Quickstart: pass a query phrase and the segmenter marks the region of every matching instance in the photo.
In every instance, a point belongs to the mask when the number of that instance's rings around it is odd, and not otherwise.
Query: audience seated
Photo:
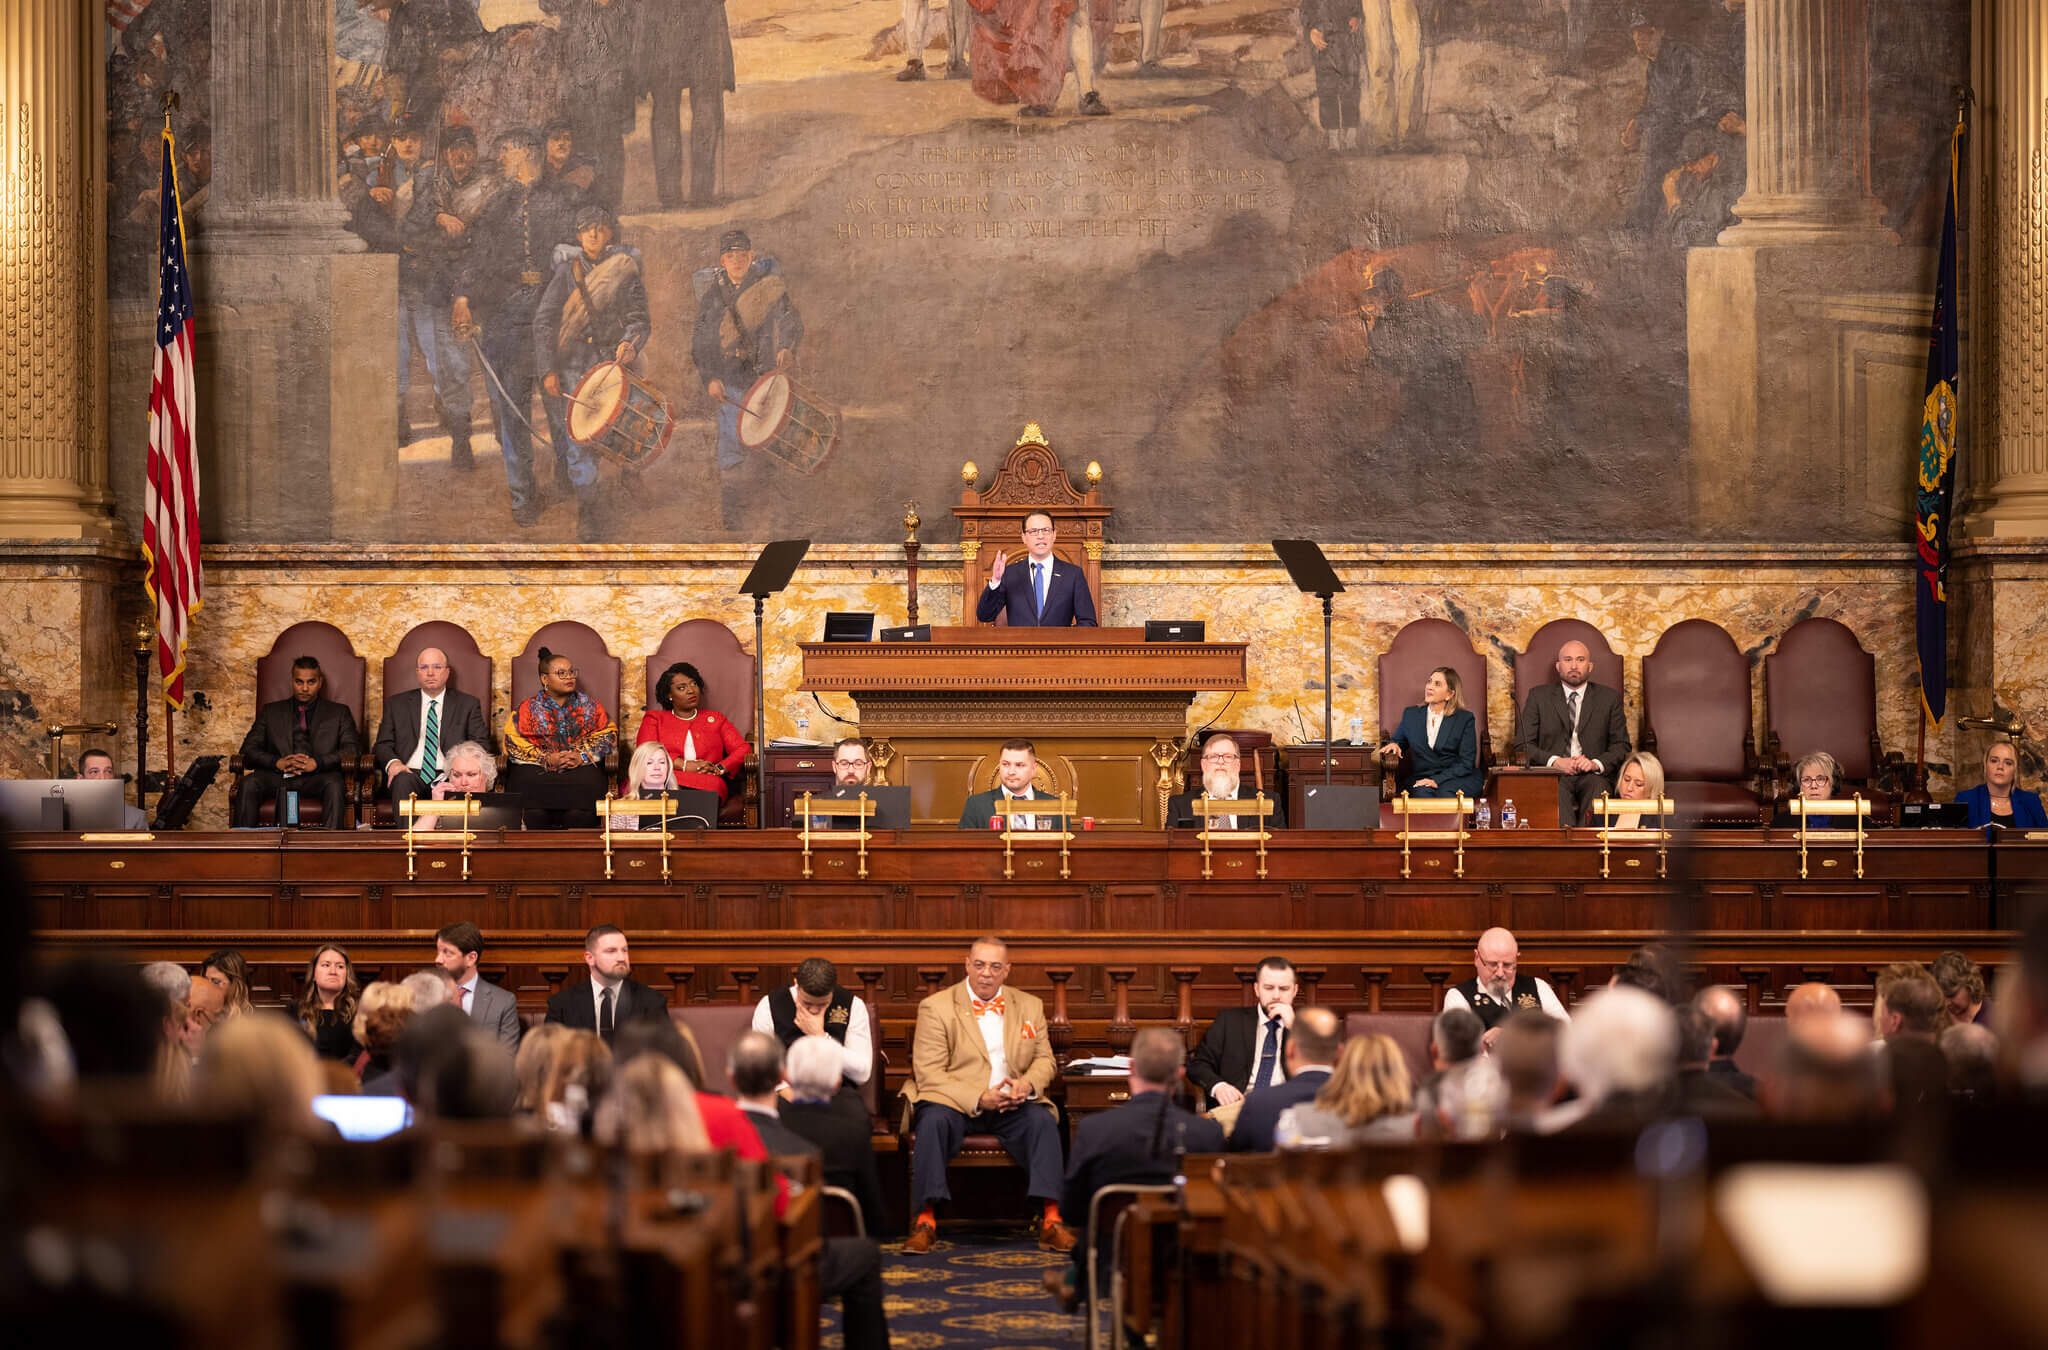
[[[1535,1008],[1559,1020],[1570,1021],[1570,1015],[1550,984],[1541,978],[1519,973],[1519,946],[1513,932],[1496,926],[1482,933],[1474,949],[1474,976],[1445,991],[1444,1010],[1465,1009],[1477,1014],[1484,1030],[1491,1031],[1519,1008]]]
[[[454,1003],[509,1048],[516,1048],[522,1036],[516,997],[508,991],[481,978],[477,970],[483,948],[483,935],[475,923],[461,921],[444,926],[435,936],[435,964],[454,980]]]
[[[400,982],[413,993],[413,1009],[417,1014],[453,1001],[455,987],[453,977],[435,964],[415,970]]]
[[[606,762],[616,745],[617,730],[609,713],[597,700],[578,688],[579,672],[571,659],[542,648],[538,654],[541,688],[514,709],[505,726],[505,743],[510,761],[506,790],[523,795],[527,829],[594,827],[597,823],[594,803],[608,792]]]
[[[160,1019],[161,1041],[155,1055],[155,1066],[151,1074],[154,1090],[159,1100],[181,1104],[189,1096],[190,1058],[184,1047],[185,1032],[190,1016],[189,996],[192,981],[183,967],[174,962],[160,961],[144,965],[139,971],[144,983],[161,1001]]]
[[[839,1043],[824,1035],[802,1035],[786,1051],[784,1071],[790,1095],[780,1108],[783,1124],[815,1146],[821,1155],[826,1183],[847,1190],[859,1204],[867,1232],[879,1234],[888,1222],[870,1124],[864,1110],[857,1121],[835,1106],[843,1083],[843,1051]]]
[[[2048,828],[2048,813],[2039,794],[2019,787],[2019,758],[2016,746],[2010,739],[2000,738],[1988,747],[1983,760],[1984,782],[1957,794],[1955,800],[1969,807],[1969,825],[1976,828],[1996,826],[2030,829]]]
[[[1228,735],[1218,734],[1210,737],[1202,746],[1200,761],[1202,791],[1176,794],[1170,798],[1167,809],[1169,825],[1198,827],[1205,823],[1196,815],[1193,804],[1199,795],[1215,800],[1252,799],[1260,789],[1244,784],[1241,771],[1242,758],[1236,741]],[[1265,784],[1263,791],[1273,810],[1264,820],[1267,829],[1284,828],[1284,808],[1275,784]],[[1211,817],[1210,822],[1217,829],[1257,829],[1261,825],[1257,815]]]
[[[76,767],[77,778],[87,781],[110,781],[119,778],[112,755],[103,749],[87,749],[78,756]],[[140,831],[149,829],[149,820],[142,808],[124,803],[123,830]]]
[[[481,744],[489,739],[484,711],[476,695],[448,687],[451,670],[446,652],[429,646],[419,653],[416,664],[417,688],[394,694],[386,698],[372,750],[372,762],[377,765],[383,788],[395,801],[426,794],[430,787],[438,782],[450,756],[449,748],[459,744]]]
[[[1939,1106],[1948,1100],[1947,1068],[1936,1042],[1939,1019],[1945,1014],[1945,1002],[1936,983],[1924,968],[1913,963],[1896,963],[1879,972],[1875,982],[1873,1023],[1884,1044],[1890,1073],[1894,1109],[1913,1110]]]
[[[517,1094],[511,1051],[457,1008],[447,1004],[414,1014],[401,1034],[394,1055],[401,1094],[428,1120],[507,1120],[513,1115]]]
[[[1634,751],[1625,758],[1618,773],[1614,797],[1629,800],[1654,800],[1663,798],[1665,783],[1662,765],[1655,755],[1647,751]],[[1618,829],[1647,829],[1664,828],[1665,822],[1661,812],[1637,812],[1617,815],[1607,820],[1594,819],[1590,823]]]
[[[274,1015],[239,1017],[223,1023],[210,1035],[205,1053],[193,1071],[193,1101],[206,1110],[229,1116],[253,1116],[264,1130],[276,1136],[316,1137],[326,1129],[312,1112],[312,1099],[324,1089],[316,1053],[288,1020]]]
[[[1707,1017],[1713,1028],[1713,1036],[1707,1068],[1709,1074],[1751,1101],[1756,1097],[1756,1080],[1737,1066],[1734,1057],[1745,1035],[1748,1021],[1747,1008],[1741,995],[1727,986],[1709,986],[1696,994],[1693,1005]]]
[[[641,1053],[621,1064],[597,1115],[595,1138],[640,1156],[707,1152],[711,1146],[696,1104],[697,1095],[685,1074],[671,1059],[656,1053]]]
[[[1032,799],[1044,796],[1033,785],[1037,764],[1034,744],[1027,739],[1014,738],[1003,743],[999,750],[996,787],[966,797],[958,824],[960,830],[989,829],[995,816],[994,806],[998,799]],[[1013,814],[1008,818],[1011,830],[1065,830],[1068,822],[1056,814]]]
[[[1005,941],[987,936],[970,946],[963,982],[920,1001],[913,1038],[911,1075],[901,1094],[911,1116],[913,1220],[906,1253],[929,1252],[936,1238],[936,1207],[951,1199],[947,1168],[969,1134],[992,1134],[1028,1173],[1028,1195],[1042,1204],[1040,1246],[1053,1251],[1070,1251],[1076,1239],[1062,1221],[1059,1199],[1062,1190],[1061,1147],[1054,1111],[1044,1094],[1057,1070],[1042,1002],[1033,994],[1005,985],[1011,968]]]
[[[536,1113],[547,1130],[574,1135],[585,1135],[591,1127],[592,1114],[613,1082],[615,1059],[610,1048],[595,1032],[557,1028],[563,1034],[546,1057],[546,1069],[536,1095]]]
[[[1560,646],[1556,663],[1558,682],[1537,687],[1525,699],[1516,728],[1516,751],[1526,764],[1553,766],[1564,772],[1574,811],[1571,823],[1589,823],[1588,808],[1594,799],[1613,790],[1613,775],[1631,751],[1620,692],[1591,681],[1593,662],[1587,644],[1574,639]]]
[[[667,1000],[647,986],[630,978],[631,966],[627,937],[616,925],[599,924],[586,933],[584,959],[588,976],[550,997],[546,1006],[546,1020],[585,1030],[595,1030],[609,1045],[617,1028],[635,1020],[668,1020]]]
[[[805,1036],[826,1036],[842,1049],[842,1073],[839,1108],[865,1129],[869,1119],[858,1089],[872,1076],[875,1060],[870,1013],[863,999],[837,984],[837,967],[826,959],[814,957],[801,961],[791,984],[773,989],[756,1003],[752,1022],[753,1030],[773,1035],[786,1048]]]
[[[223,1015],[233,1017],[252,1010],[247,962],[240,951],[233,949],[221,949],[210,954],[202,965],[200,974],[221,989],[225,999]]]
[[[413,992],[402,984],[378,981],[364,987],[353,1023],[353,1034],[365,1053],[360,1079],[364,1095],[401,1095],[393,1056],[399,1038],[413,1014]]]
[[[1639,988],[1670,1004],[1675,1004],[1682,996],[1681,980],[1672,968],[1669,952],[1659,944],[1651,944],[1632,953],[1626,962],[1615,970],[1609,985]]]
[[[1558,1044],[1563,1023],[1539,1011],[1524,1009],[1514,1012],[1500,1025],[1492,1053],[1504,1090],[1503,1122],[1508,1133],[1536,1133],[1540,1121],[1557,1103],[1564,1087],[1558,1068]]]
[[[1669,1003],[1640,987],[1619,985],[1590,993],[1562,1035],[1559,1050],[1561,1071],[1577,1099],[1551,1113],[1544,1131],[1634,1129],[1661,1114],[1667,1106],[1678,1049],[1678,1031]]]
[[[1284,1050],[1287,1081],[1255,1089],[1246,1097],[1228,1137],[1227,1148],[1233,1152],[1267,1152],[1275,1148],[1278,1118],[1290,1107],[1312,1100],[1330,1077],[1341,1045],[1342,1025],[1329,1009],[1310,1007],[1298,1012]]]
[[[1944,997],[1951,1023],[1975,1023],[1989,1026],[1992,1008],[1987,999],[1987,987],[1983,971],[1964,953],[1952,950],[1939,953],[1929,969]]]
[[[188,1061],[196,1063],[205,1040],[211,1029],[226,1017],[224,997],[217,985],[200,977],[189,977],[186,999],[187,1019],[182,1042]]]
[[[1998,1098],[1998,1039],[1988,1027],[1970,1022],[1963,1022],[1949,1027],[1939,1035],[1938,1045],[1946,1066],[1946,1077],[1952,1101],[1973,1104],[1989,1104]]]
[[[689,662],[676,662],[664,671],[656,684],[657,707],[646,710],[636,734],[636,745],[661,744],[672,762],[675,786],[714,792],[722,804],[742,772],[751,748],[743,731],[726,716],[707,705],[710,699],[701,673]]]
[[[361,989],[346,950],[330,944],[317,948],[306,969],[304,987],[296,1005],[296,1016],[322,1058],[351,1062],[362,1052],[352,1032]]]
[[[1471,711],[1463,706],[1458,672],[1446,665],[1432,671],[1424,684],[1422,705],[1405,707],[1392,739],[1375,752],[1397,767],[1397,780],[1403,790],[1414,796],[1440,798],[1462,794],[1476,799],[1483,791],[1484,779],[1480,768],[1476,721]]]
[[[240,759],[250,770],[237,796],[235,826],[256,828],[262,803],[277,800],[277,824],[287,824],[284,793],[318,797],[322,807],[321,826],[330,829],[343,828],[347,767],[361,752],[354,714],[344,706],[321,697],[325,677],[315,657],[302,655],[292,663],[293,697],[263,705],[240,747]]]
[[[1880,1058],[1871,1052],[1869,1023],[1841,1010],[1813,1006],[1789,1024],[1774,1071],[1762,1084],[1761,1097],[1767,1114],[1780,1121],[1811,1124],[1846,1124],[1872,1120],[1889,1113],[1892,1098]]]
[[[581,1034],[559,1023],[541,1023],[526,1032],[515,1054],[515,1077],[518,1087],[517,1111],[524,1117],[542,1116],[546,1088],[555,1058],[568,1039]]]
[[[495,789],[497,780],[496,762],[484,745],[478,740],[465,740],[448,747],[442,758],[438,777],[434,779],[426,795],[437,801],[457,797],[488,794]],[[412,817],[411,826],[418,830],[462,827],[461,817],[450,817],[447,826],[442,825],[442,817],[430,814]]]
[[[767,1161],[769,1154],[755,1127],[734,1101],[709,1091],[702,1055],[690,1031],[665,1016],[658,1019],[642,1019],[621,1027],[614,1048],[614,1064],[625,1065],[637,1058],[652,1054],[668,1060],[678,1068],[693,1091],[693,1103],[711,1149],[731,1149],[740,1160]]]
[[[1814,750],[1794,762],[1793,771],[1801,798],[1810,802],[1835,799],[1840,779],[1839,767],[1833,757],[1824,751]],[[1804,819],[1808,830],[1856,828],[1856,820],[1848,816],[1807,815]],[[1798,828],[1801,819],[1787,808],[1780,811],[1772,822],[1774,828]],[[1873,822],[1867,818],[1864,823],[1867,829]]]
[[[1488,1029],[1472,1009],[1447,1006],[1433,1021],[1429,1046],[1431,1070],[1416,1087],[1416,1104],[1421,1132],[1432,1135],[1447,1133],[1461,1137],[1491,1131],[1495,1093],[1491,1066],[1481,1057]],[[1477,1071],[1478,1083],[1465,1081]]]
[[[1841,998],[1829,985],[1817,982],[1807,982],[1793,988],[1787,995],[1785,1001],[1785,1013],[1789,1030],[1810,1017],[1831,1017],[1842,1012]]]
[[[1254,1006],[1220,1010],[1187,1063],[1187,1078],[1216,1107],[1235,1107],[1250,1091],[1284,1081],[1284,1049],[1295,1017],[1294,1001],[1300,989],[1293,963],[1276,955],[1262,958],[1253,976]],[[1227,1129],[1235,1114],[1222,1122]]]
[[[1707,1120],[1748,1119],[1758,1115],[1753,1101],[1709,1069],[1716,1037],[1715,1022],[1697,1003],[1677,1010],[1677,1054],[1675,1087],[1671,1109],[1677,1113],[1698,1116]]]
[[[1366,1143],[1410,1141],[1418,1135],[1413,1089],[1403,1053],[1390,1036],[1370,1034],[1348,1040],[1338,1057],[1330,1077],[1310,1101],[1290,1107],[1279,1116],[1274,1138],[1282,1149],[1343,1149]]]

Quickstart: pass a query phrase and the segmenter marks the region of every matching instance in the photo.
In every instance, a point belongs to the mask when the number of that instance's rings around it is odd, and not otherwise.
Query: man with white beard
[[[1191,792],[1173,795],[1168,804],[1167,819],[1172,825],[1200,827],[1201,822],[1193,806],[1199,794],[1213,800],[1252,799],[1258,790],[1241,782],[1241,756],[1235,741],[1225,733],[1210,736],[1203,746],[1200,761],[1202,794]],[[1249,813],[1242,816],[1212,817],[1214,829],[1257,829],[1258,815]],[[1266,821],[1269,829],[1284,828],[1284,808],[1272,785],[1265,785],[1266,798],[1273,808]]]
[[[1518,944],[1514,935],[1506,929],[1497,927],[1486,930],[1479,938],[1474,955],[1475,975],[1445,992],[1444,1011],[1466,1007],[1480,1018],[1489,1034],[1519,1008],[1535,1008],[1560,1021],[1570,1022],[1570,1015],[1548,981],[1518,972]]]

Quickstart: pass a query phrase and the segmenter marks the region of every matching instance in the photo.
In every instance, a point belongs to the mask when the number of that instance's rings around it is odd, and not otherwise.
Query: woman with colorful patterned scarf
[[[513,711],[504,729],[509,760],[507,791],[524,795],[527,829],[594,828],[598,822],[593,803],[607,792],[608,778],[605,763],[616,745],[617,730],[603,706],[578,689],[578,672],[570,659],[542,648],[538,655],[542,688]]]

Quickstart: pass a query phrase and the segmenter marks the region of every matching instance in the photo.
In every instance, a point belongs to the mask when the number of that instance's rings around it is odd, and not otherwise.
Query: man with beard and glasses
[[[1486,930],[1480,937],[1474,952],[1475,975],[1445,992],[1444,1011],[1465,1008],[1476,1014],[1489,1034],[1519,1008],[1535,1008],[1559,1020],[1569,1022],[1571,1017],[1549,982],[1518,972],[1518,941],[1508,929],[1496,927]]]
[[[1234,738],[1218,733],[1204,742],[1200,759],[1202,793],[1178,793],[1169,800],[1167,819],[1174,824],[1200,826],[1193,805],[1198,796],[1219,800],[1252,799],[1259,789],[1247,790],[1242,780],[1242,757]],[[1212,817],[1213,827],[1219,829],[1258,829],[1260,820],[1255,813],[1242,816]],[[1274,808],[1266,820],[1266,828],[1273,829],[1285,828],[1284,809],[1277,794],[1270,785],[1264,789],[1267,802]]]

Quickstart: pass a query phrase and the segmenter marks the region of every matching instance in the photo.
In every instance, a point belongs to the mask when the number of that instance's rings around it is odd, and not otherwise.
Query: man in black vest
[[[1465,1007],[1478,1015],[1490,1038],[1494,1029],[1518,1008],[1536,1008],[1556,1019],[1569,1022],[1570,1015],[1550,985],[1544,980],[1518,972],[1518,941],[1509,930],[1497,927],[1486,930],[1480,937],[1474,952],[1475,975],[1445,992],[1444,1011]]]
[[[752,1021],[753,1030],[774,1035],[786,1049],[804,1035],[826,1035],[842,1046],[842,1086],[835,1106],[866,1121],[867,1113],[858,1092],[873,1073],[874,1055],[869,1013],[863,999],[838,985],[835,965],[827,959],[812,957],[799,964],[793,984],[776,988],[758,1000]]]

